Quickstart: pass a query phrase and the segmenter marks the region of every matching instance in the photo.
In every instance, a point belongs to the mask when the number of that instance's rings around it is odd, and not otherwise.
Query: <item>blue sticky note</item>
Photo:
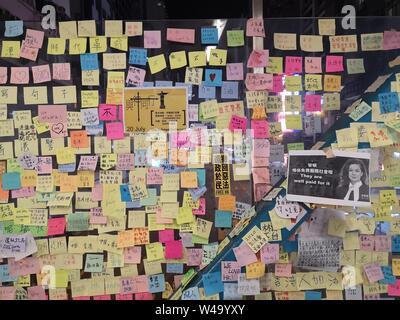
[[[230,211],[216,210],[215,213],[215,227],[220,228],[231,228],[232,226],[232,212]]]
[[[393,253],[400,253],[400,235],[393,235],[392,238],[392,244],[391,249]]]
[[[146,166],[147,164],[147,150],[145,149],[138,149],[134,155],[135,161],[135,166]]]
[[[216,95],[216,88],[214,87],[206,86],[204,81],[199,87],[198,92],[198,98],[205,99],[214,99]]]
[[[141,208],[142,207],[140,203],[140,200],[136,200],[131,202],[126,202],[125,205],[127,209]]]
[[[393,275],[392,268],[391,266],[383,266],[381,267],[382,271],[383,275],[384,275],[384,279],[380,280],[379,281],[380,284],[395,284],[396,282],[396,277]]]
[[[221,87],[222,85],[222,70],[220,69],[205,69],[205,79],[204,83],[206,86],[217,87]]]
[[[192,84],[180,82],[175,82],[175,86],[178,87],[187,87],[188,102],[189,101],[192,99]]]
[[[282,245],[284,252],[289,252],[287,253],[293,252],[297,252],[298,250],[298,246],[297,235],[295,241],[290,241],[288,240],[283,242]]]
[[[61,172],[74,172],[76,169],[76,163],[73,163],[69,164],[59,164],[58,167],[58,171]]]
[[[321,300],[322,296],[321,292],[311,291],[306,291],[305,294],[305,300]]]
[[[197,174],[198,184],[199,187],[205,186],[206,180],[206,176],[205,169],[192,169],[193,172],[194,170]]]
[[[391,92],[387,93],[383,93],[378,95],[379,97],[380,108],[381,114],[400,111],[400,104],[398,94],[397,92]]]
[[[18,172],[6,172],[8,173],[3,173],[2,178],[2,189],[5,190],[16,190],[21,188],[20,173]]]
[[[221,275],[221,272],[214,272],[212,273],[208,273],[203,275],[202,279],[204,287],[205,294],[206,296],[210,296],[218,293],[223,292],[224,288]]]
[[[121,199],[122,202],[131,202],[132,200],[128,185],[120,185],[120,189]]]
[[[158,274],[154,275],[149,275],[148,278],[148,282],[149,292],[152,293],[156,293],[165,291],[165,281],[164,274]]]
[[[129,64],[140,65],[145,66],[147,63],[147,49],[139,48],[130,48],[129,51]]]
[[[193,201],[197,201],[198,199],[204,195],[207,190],[208,189],[204,186],[201,187],[193,189],[188,189],[189,192],[193,200]]]
[[[173,86],[173,82],[171,81],[155,81],[155,86],[158,87],[171,87]]]
[[[154,87],[154,82],[150,81],[144,81],[142,86],[145,87]]]
[[[193,288],[189,288],[183,291],[182,294],[181,299],[184,300],[201,300],[199,292],[198,287],[191,287]]]
[[[81,70],[99,70],[98,55],[97,53],[88,53],[86,54],[81,54],[80,56]]]
[[[201,43],[204,44],[218,44],[218,31],[216,27],[203,27],[205,28],[201,28]]]
[[[238,82],[236,81],[224,81],[222,82],[221,93],[221,98],[224,99],[238,99]]]
[[[167,273],[179,274],[183,274],[183,264],[181,263],[167,263]]]
[[[19,36],[23,34],[23,21],[17,20],[13,20],[9,21],[5,21],[5,31],[4,36],[7,37],[14,37]]]
[[[85,126],[85,128],[87,132],[88,135],[94,135],[99,136],[103,135],[104,128],[103,123],[103,122],[98,123],[100,124],[94,125],[89,125]]]
[[[9,272],[9,268],[8,264],[4,264],[6,265],[0,265],[0,283],[5,282],[12,282],[17,280],[17,276],[10,276]]]

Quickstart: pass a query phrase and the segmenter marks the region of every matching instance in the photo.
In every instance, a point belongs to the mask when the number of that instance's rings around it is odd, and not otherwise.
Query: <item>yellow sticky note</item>
[[[69,54],[71,55],[82,54],[86,53],[87,45],[87,38],[72,38],[74,39],[69,39]]]
[[[206,219],[197,218],[196,221],[195,225],[193,229],[193,235],[197,236],[204,239],[208,239],[211,231],[212,225],[213,223],[210,221],[204,220]]]
[[[98,86],[99,84],[99,70],[82,70],[82,85],[87,86]]]
[[[6,58],[20,58],[20,41],[7,41],[3,40],[2,43],[1,57]]]
[[[336,29],[335,19],[318,19],[319,34],[322,35],[335,35]]]
[[[392,259],[392,265],[393,275],[396,276],[400,276],[400,259]]]
[[[76,21],[60,21],[59,24],[59,32],[60,38],[64,38],[68,39],[77,38],[77,25]]]
[[[17,86],[0,86],[0,103],[3,104],[17,104],[17,100],[18,94],[17,92],[18,88]]]
[[[287,76],[285,79],[285,87],[286,91],[292,92],[301,91],[303,87],[302,86],[302,77],[300,76]]]
[[[123,35],[122,20],[105,20],[105,35],[110,37],[121,36]]]
[[[338,218],[333,217],[329,219],[328,224],[328,235],[344,238],[346,231],[346,224],[345,220]]]
[[[126,67],[126,53],[103,53],[103,68],[106,70],[112,70],[125,69]]]
[[[173,69],[175,69],[183,67],[187,65],[186,53],[183,49],[183,51],[179,51],[173,52],[169,55],[170,68]]]
[[[392,139],[388,134],[388,132],[387,128],[383,127],[379,127],[377,128],[368,128],[368,136],[369,142],[372,148],[375,148],[384,146],[388,146],[393,144],[393,140]]]
[[[79,37],[92,37],[96,36],[96,21],[94,20],[85,20],[81,21],[78,21],[78,33]]]
[[[324,78],[324,91],[329,92],[340,92],[341,90],[341,76],[337,75],[325,75]]]
[[[181,183],[181,188],[196,188],[198,187],[197,174],[196,172],[187,171],[184,171],[180,173],[181,177],[180,176]]]
[[[218,114],[218,104],[216,99],[211,99],[213,100],[208,100],[200,103],[199,106],[200,114],[201,114],[203,119],[207,119],[216,117]]]
[[[299,95],[292,95],[290,96],[285,96],[285,112],[300,112],[301,110],[301,96]]]
[[[99,97],[98,90],[81,90],[81,104],[82,108],[97,107],[98,107],[99,101]]]
[[[159,55],[151,57],[148,58],[148,63],[150,68],[151,74],[154,74],[159,72],[165,69],[166,67],[166,61],[163,53]]]
[[[303,130],[302,118],[301,115],[285,115],[285,121],[286,127],[287,129],[296,130]]]
[[[107,49],[107,38],[105,37],[90,37],[89,42],[90,49],[90,53],[101,53],[106,51]]]
[[[76,86],[56,86],[58,87],[53,87],[53,102],[56,104],[75,103],[77,102],[76,93]]]
[[[225,66],[226,64],[227,54],[227,50],[221,49],[211,49],[210,52],[209,66]]]
[[[188,207],[180,207],[178,213],[178,217],[177,215],[176,222],[180,225],[186,223],[191,223],[194,221],[194,217],[192,213],[192,208]]]
[[[256,253],[268,242],[268,239],[264,233],[256,226],[254,226],[250,231],[243,236],[243,239],[255,254]]]
[[[47,104],[48,102],[47,91],[47,87],[45,86],[42,86],[38,87],[25,87],[23,88],[24,96],[24,104],[28,105],[35,104]]]
[[[111,72],[107,72],[107,89],[120,89],[124,88],[124,81],[125,73],[122,71],[109,71]]]
[[[398,205],[399,201],[397,198],[396,191],[397,190],[380,190],[379,195],[380,204],[383,206],[391,206]]]
[[[206,52],[204,51],[193,51],[188,53],[189,57],[189,66],[192,67],[199,67],[206,66]]]
[[[75,152],[73,148],[71,147],[63,147],[65,148],[60,148],[56,150],[56,156],[58,165],[59,164],[64,164],[75,163]]]
[[[359,250],[360,248],[359,237],[359,233],[357,232],[346,232],[343,241],[343,246],[344,250]]]
[[[323,47],[322,36],[316,35],[300,35],[300,46],[302,51],[309,52],[323,52]]]
[[[348,128],[339,130],[336,130],[336,135],[339,148],[346,148],[357,147],[358,145],[358,132],[357,128],[353,127],[352,128]]]
[[[268,73],[275,74],[282,74],[283,72],[283,58],[281,57],[269,57],[269,62],[266,68],[266,72]]]
[[[197,85],[201,85],[203,73],[203,68],[187,67],[186,69],[185,76],[185,83],[193,84]]]
[[[62,38],[48,38],[47,54],[52,55],[61,55],[65,53],[66,41],[66,39]]]
[[[125,37],[114,37],[110,38],[110,47],[113,48],[123,51],[127,51],[128,49],[128,39],[125,35]]]
[[[322,76],[320,75],[310,74],[306,74],[305,77],[305,90],[310,91],[318,91],[322,90]]]
[[[265,263],[264,263],[260,261],[257,261],[246,266],[246,278],[249,279],[258,279],[262,277],[265,273]]]

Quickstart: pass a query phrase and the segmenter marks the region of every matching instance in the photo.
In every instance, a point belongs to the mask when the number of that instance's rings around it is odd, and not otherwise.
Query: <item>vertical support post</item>
[[[252,0],[252,14],[253,18],[263,18],[263,0]],[[263,50],[264,48],[264,39],[261,37],[253,37],[253,49],[258,50]],[[264,73],[264,69],[262,68],[254,68],[254,73]]]

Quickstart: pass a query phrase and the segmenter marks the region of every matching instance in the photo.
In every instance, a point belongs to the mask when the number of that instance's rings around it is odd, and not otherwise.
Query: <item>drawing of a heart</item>
[[[216,74],[215,73],[211,73],[210,75],[209,73],[210,80],[213,81],[214,81],[214,80],[216,76]]]
[[[64,126],[62,123],[56,123],[58,124],[53,124],[52,127],[52,131],[56,133],[57,134],[59,134],[63,132]]]

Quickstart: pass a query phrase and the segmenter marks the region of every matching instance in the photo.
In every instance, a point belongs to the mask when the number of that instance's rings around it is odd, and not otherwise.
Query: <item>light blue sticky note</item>
[[[98,55],[97,53],[88,53],[86,54],[81,54],[80,56],[81,70],[99,70]]]
[[[15,37],[19,36],[23,34],[23,21],[17,20],[13,20],[9,21],[5,21],[5,31],[4,36],[7,37]]]
[[[154,87],[154,82],[150,81],[144,81],[142,86],[145,87]]]
[[[201,43],[204,44],[218,44],[218,31],[216,27],[203,27],[205,28],[201,28]]]
[[[322,296],[321,292],[313,291],[306,291],[305,294],[305,300],[321,300]]]
[[[132,200],[131,195],[129,190],[129,186],[125,184],[121,185],[120,186],[120,193],[121,201],[124,202],[131,202]]]
[[[104,259],[103,254],[86,254],[85,266],[84,267],[84,272],[102,272],[103,270]]]
[[[148,282],[149,292],[152,293],[156,293],[165,291],[165,281],[164,274],[158,274],[154,275],[149,275],[148,278]]]
[[[129,51],[129,64],[140,65],[145,66],[147,63],[147,49],[139,48],[130,48]]]
[[[380,107],[381,114],[386,113],[396,112],[400,111],[400,104],[398,94],[397,92],[391,92],[387,93],[382,93],[378,95],[379,99]]]
[[[194,189],[188,189],[189,192],[193,200],[196,201],[201,197],[204,195],[207,190],[208,189],[204,186]]]
[[[203,99],[214,99],[216,95],[216,88],[214,87],[206,86],[204,81],[199,87],[198,92],[198,98]]]
[[[147,150],[145,149],[138,149],[134,155],[135,161],[135,166],[146,166],[147,164]]]
[[[242,295],[238,293],[238,283],[224,283],[224,287],[223,300],[242,300]]]
[[[127,209],[141,208],[140,200],[135,200],[137,201],[127,202],[125,203],[126,209]]]
[[[236,81],[224,81],[222,82],[221,93],[221,98],[224,99],[238,99],[238,82]]]
[[[68,232],[75,231],[85,231],[89,230],[89,213],[87,212],[75,212],[77,213],[72,213],[67,215],[67,230]]]
[[[400,235],[392,235],[392,244],[391,249],[393,253],[400,253]]]
[[[183,274],[183,264],[179,263],[167,263],[167,273],[178,274]]]
[[[69,164],[59,164],[58,167],[58,171],[61,172],[74,172],[76,169],[76,163],[73,163]]]
[[[171,81],[155,81],[155,86],[158,87],[171,87],[173,86],[173,82]]]
[[[175,86],[178,87],[185,87],[187,88],[187,92],[188,100],[189,102],[192,98],[192,84],[185,83],[181,82],[175,82]]]
[[[202,279],[204,287],[205,294],[206,296],[210,296],[224,291],[224,288],[221,276],[221,272],[215,272],[211,273],[208,273],[203,275]]]
[[[204,83],[206,86],[217,87],[221,87],[222,85],[222,70],[220,69],[205,69],[205,79]]]
[[[205,186],[206,180],[206,174],[205,169],[192,169],[193,172],[194,170],[197,174],[198,184],[199,187],[204,186]]]
[[[99,136],[103,135],[104,129],[103,123],[101,120],[100,123],[97,125],[89,125],[85,126],[85,128],[87,132],[88,135],[92,135]]]
[[[392,268],[391,266],[381,266],[382,272],[384,276],[384,279],[380,280],[379,281],[380,284],[395,284],[396,282],[396,277],[393,275]]]
[[[16,190],[21,188],[20,173],[18,172],[6,172],[8,173],[3,173],[2,178],[2,189],[5,190]]]
[[[144,198],[140,200],[140,206],[152,206],[157,204],[157,189],[155,188],[149,188],[147,189],[148,197],[146,198]]]
[[[215,227],[220,228],[231,228],[232,226],[232,213],[231,211],[217,210],[215,212]]]
[[[17,280],[17,276],[10,276],[9,272],[9,268],[8,264],[4,264],[6,265],[0,265],[0,283],[8,282],[12,282]]]
[[[189,288],[183,291],[182,294],[181,299],[184,300],[201,300],[199,292],[198,287],[191,287],[193,288]]]

